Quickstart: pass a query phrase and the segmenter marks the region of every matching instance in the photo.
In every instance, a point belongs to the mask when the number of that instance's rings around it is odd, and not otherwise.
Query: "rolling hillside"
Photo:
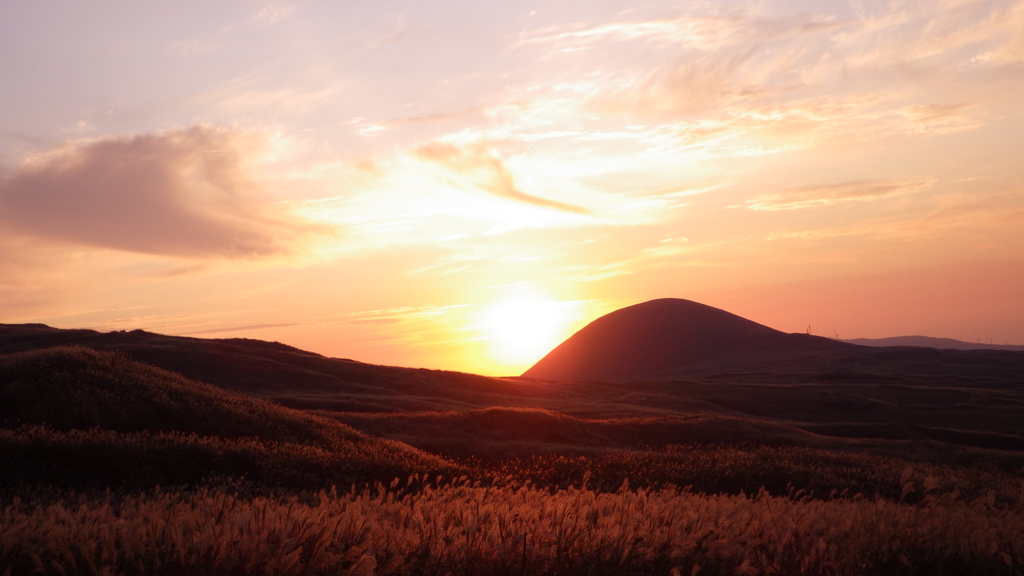
[[[0,485],[41,482],[74,486],[106,486],[192,483],[213,478],[247,478],[267,485],[314,486],[394,478],[420,471],[453,469],[447,462],[397,442],[371,437],[338,422],[198,382],[158,368],[138,363],[119,354],[72,347],[59,347],[0,356]]]
[[[41,397],[55,397],[61,386],[82,396],[78,403],[25,404],[30,388],[10,385],[0,418],[48,426],[53,434],[98,427],[116,434],[192,434],[205,438],[247,438],[321,448],[321,420],[285,425],[304,413],[292,409],[282,422],[238,419],[220,409],[248,396],[271,400],[242,411],[249,414],[278,414],[282,406],[306,409],[370,435],[399,441],[443,456],[500,455],[633,449],[691,441],[766,442],[776,433],[740,434],[739,430],[797,430],[795,445],[848,446],[847,440],[872,441],[859,447],[893,454],[911,447],[944,458],[937,446],[1021,451],[1024,435],[1024,353],[986,350],[962,351],[907,347],[869,348],[801,334],[786,334],[711,307],[683,300],[663,299],[620,310],[586,326],[519,379],[491,378],[455,372],[392,367],[328,358],[281,344],[244,339],[204,339],[167,336],[140,331],[104,333],[87,330],[61,330],[39,325],[0,325],[0,359],[29,366],[21,371],[36,374]],[[110,388],[88,384],[106,369],[105,375],[139,373],[135,380],[171,383],[168,391],[132,385]],[[181,381],[210,393],[229,394],[230,402],[172,393]],[[100,351],[76,350],[47,353],[47,346],[71,344]],[[731,434],[719,422],[732,422],[739,427]]]
[[[150,364],[217,387],[266,398],[295,408],[326,408],[348,411],[380,411],[448,409],[505,403],[504,397],[522,395],[535,385],[457,372],[384,366],[343,359],[329,358],[279,343],[248,339],[209,339],[169,336],[142,331],[100,333],[92,330],[62,330],[39,324],[0,325],[0,354],[62,346],[79,346],[102,351],[117,351],[136,361]]]

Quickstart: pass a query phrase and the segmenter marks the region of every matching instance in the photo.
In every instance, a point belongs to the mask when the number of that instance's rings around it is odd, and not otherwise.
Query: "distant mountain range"
[[[841,341],[861,346],[882,347],[901,346],[922,347],[940,349],[969,350],[991,350],[1024,351],[1024,345],[1004,345],[988,343],[975,343],[946,338],[939,338],[923,336],[901,336],[895,337],[873,339],[865,338],[843,340]]]

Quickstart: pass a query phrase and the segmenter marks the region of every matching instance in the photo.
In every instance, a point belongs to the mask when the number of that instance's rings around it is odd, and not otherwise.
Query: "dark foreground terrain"
[[[574,381],[484,377],[450,372],[387,367],[322,357],[276,343],[167,337],[142,331],[106,334],[33,325],[0,326],[0,574],[1024,574],[1024,353],[998,350],[941,351],[918,348],[878,348],[799,340],[795,348],[739,349],[695,348],[667,381],[642,375]],[[710,308],[716,338],[737,338]]]

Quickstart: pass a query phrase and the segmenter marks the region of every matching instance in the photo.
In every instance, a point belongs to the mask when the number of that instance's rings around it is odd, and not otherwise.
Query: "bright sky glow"
[[[42,322],[57,326],[275,340],[334,356],[373,362],[505,374],[520,373],[571,331],[615,308],[658,297],[690,298],[790,332],[813,327],[848,338],[920,335],[1024,343],[1024,10],[1024,0],[717,2],[383,2],[40,2],[0,3],[0,322]]]
[[[536,295],[525,294],[520,290],[482,309],[476,329],[487,343],[487,359],[494,364],[507,368],[511,374],[521,365],[531,365],[573,333],[575,323],[580,320],[578,311],[582,303],[567,301],[555,301]]]

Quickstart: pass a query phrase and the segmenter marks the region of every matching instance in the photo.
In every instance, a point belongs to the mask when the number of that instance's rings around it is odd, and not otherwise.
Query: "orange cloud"
[[[503,162],[482,144],[476,144],[461,146],[445,143],[431,143],[417,148],[414,152],[418,158],[436,163],[460,175],[477,188],[498,196],[538,206],[557,209],[563,211],[584,214],[589,212],[586,208],[528,194],[517,189],[512,175]]]
[[[105,138],[82,144],[70,144],[28,160],[0,181],[0,221],[21,234],[72,243],[143,253],[179,256],[253,257],[287,251],[288,242],[315,229],[310,223],[286,214],[274,213],[242,168],[243,156],[255,142],[238,132],[199,126],[184,130],[125,138]]]
[[[647,43],[666,43],[712,51],[728,45],[751,41],[763,41],[781,37],[796,36],[839,29],[850,24],[851,20],[842,20],[834,18],[812,19],[805,16],[788,19],[769,19],[736,14],[728,16],[714,15],[643,21],[611,22],[590,28],[561,31],[550,29],[541,30],[520,40],[520,44],[553,44],[557,46],[590,44],[606,41],[641,41]]]
[[[928,187],[933,183],[928,181],[908,182],[877,182],[851,182],[824,186],[802,187],[779,192],[760,195],[745,202],[746,207],[755,210],[789,210],[823,206],[852,201],[874,201],[914,192]]]

